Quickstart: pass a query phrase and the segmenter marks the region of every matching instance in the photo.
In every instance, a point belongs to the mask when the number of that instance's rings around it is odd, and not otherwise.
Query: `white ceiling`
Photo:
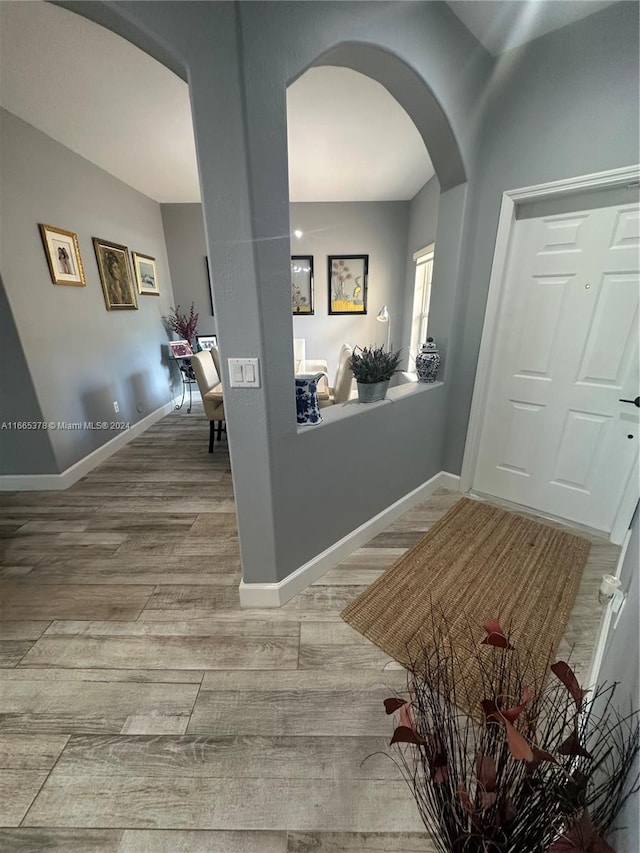
[[[126,40],[76,14],[43,2],[0,2],[0,104],[33,126],[141,192],[160,202],[199,201],[199,191],[188,89],[186,83]]]
[[[290,194],[291,201],[370,201],[411,199],[435,173],[421,137],[409,116],[384,87],[370,78],[349,69],[334,67],[319,67],[310,69],[288,88],[287,94]]]
[[[78,15],[44,2],[0,2],[0,105],[126,183],[159,202],[194,202],[200,199],[195,150],[187,85],[162,65],[120,37]],[[347,68],[312,68],[288,89],[290,192],[292,201],[402,200],[412,198],[434,172],[425,148],[408,115],[380,84]],[[475,2],[450,1],[449,5],[470,30],[493,52],[536,37],[610,4],[614,0],[555,0]]]
[[[574,22],[618,1],[619,0],[447,0],[447,4],[473,35],[495,56],[538,37]]]

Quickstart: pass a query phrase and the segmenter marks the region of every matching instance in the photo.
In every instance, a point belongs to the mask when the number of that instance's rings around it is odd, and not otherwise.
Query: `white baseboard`
[[[275,583],[246,583],[242,581],[239,588],[241,606],[249,608],[268,608],[279,607],[301,592],[331,569],[336,566],[352,553],[365,544],[408,510],[425,500],[439,488],[445,488],[458,491],[460,477],[443,471],[437,474],[363,524],[279,582]]]
[[[119,433],[103,445],[59,474],[25,475],[0,475],[0,491],[28,491],[63,490],[68,488],[120,449],[142,433],[174,409],[174,402],[170,401],[164,405],[136,423],[129,429]]]

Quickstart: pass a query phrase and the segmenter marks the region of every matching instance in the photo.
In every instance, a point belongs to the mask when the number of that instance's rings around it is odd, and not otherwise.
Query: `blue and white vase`
[[[314,425],[322,422],[318,400],[317,391],[317,384],[319,380],[324,374],[319,373],[315,374],[297,374],[295,378],[296,394],[296,405],[297,423],[301,425]]]
[[[418,381],[424,383],[432,383],[436,381],[437,372],[440,365],[441,359],[435,342],[432,337],[428,337],[426,343],[422,344],[420,353],[415,357],[416,371],[419,377]]]

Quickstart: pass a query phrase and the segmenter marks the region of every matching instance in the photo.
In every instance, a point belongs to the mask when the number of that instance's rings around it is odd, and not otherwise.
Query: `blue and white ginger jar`
[[[415,363],[419,382],[428,383],[432,383],[436,381],[437,372],[440,365],[441,359],[435,342],[432,337],[428,337],[426,343],[422,344],[420,353],[416,357]]]

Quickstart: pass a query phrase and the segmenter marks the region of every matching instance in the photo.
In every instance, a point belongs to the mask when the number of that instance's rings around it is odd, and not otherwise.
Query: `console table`
[[[186,391],[188,387],[188,404],[187,413],[190,414],[192,409],[192,386],[196,381],[192,366],[190,357],[177,357],[175,360],[181,373],[182,383],[182,395],[180,403],[175,406],[175,410],[179,410],[184,406]]]

